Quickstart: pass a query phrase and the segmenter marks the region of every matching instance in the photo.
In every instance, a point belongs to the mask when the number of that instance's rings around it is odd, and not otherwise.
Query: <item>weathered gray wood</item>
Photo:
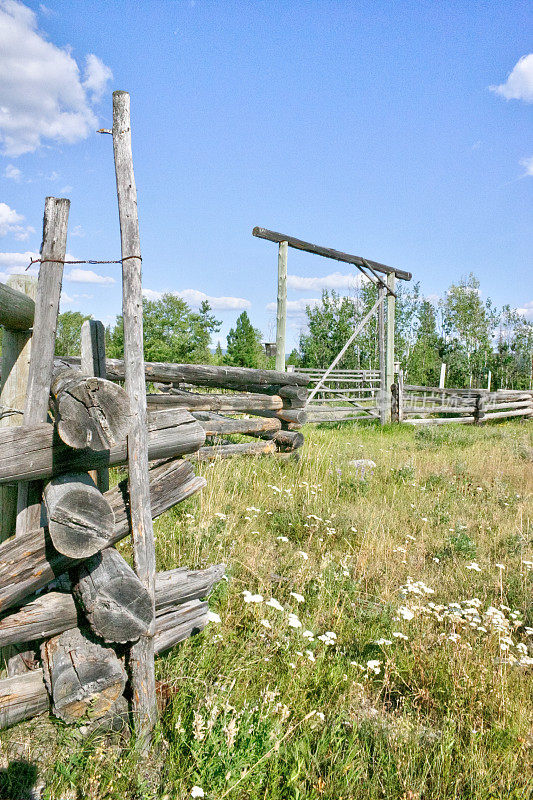
[[[487,422],[491,420],[503,418],[508,417],[527,417],[533,414],[533,408],[523,408],[525,409],[511,410],[504,411],[493,413],[486,413],[484,417],[479,422]]]
[[[280,372],[273,370],[265,370],[225,366],[186,364],[177,364],[161,362],[144,362],[146,381],[156,383],[186,384],[224,388],[246,391],[270,393],[270,387],[278,387],[288,385],[305,386],[309,385],[309,376],[296,372]],[[106,363],[107,378],[114,380],[124,380],[125,376],[124,364],[123,360],[107,358]],[[79,358],[73,357],[60,359],[65,363],[76,366],[80,363]]]
[[[278,388],[277,394],[283,399],[296,400],[304,402],[307,400],[308,392],[307,388],[303,386],[282,386]]]
[[[404,424],[415,425],[439,425],[451,423],[458,424],[473,424],[475,419],[474,416],[466,416],[462,417],[436,418],[412,418],[404,419]]]
[[[281,410],[273,411],[258,409],[254,411],[255,415],[269,418],[273,418],[290,423],[304,424],[307,420],[307,411],[304,409],[294,409],[282,408]]]
[[[147,590],[131,568],[114,548],[108,548],[83,562],[71,572],[73,593],[83,610],[93,632],[106,642],[126,643],[137,640],[142,635],[147,633],[152,622],[152,600]]]
[[[47,418],[54,357],[55,341],[65,255],[70,200],[47,197],[45,203],[43,222],[43,236],[41,248],[41,262],[38,279],[33,328],[32,343],[27,392],[23,420],[24,426],[47,422]],[[38,484],[21,483],[18,492],[17,533],[22,534],[38,526],[40,518],[41,495],[42,487]]]
[[[46,528],[39,528],[19,537],[13,537],[0,545],[0,613],[22,602],[26,597],[44,587],[57,577],[78,564],[79,560],[69,558],[54,549]],[[191,496],[206,485],[204,477],[196,477],[189,461],[179,460],[160,464],[150,470],[151,512],[155,518],[174,505]],[[115,515],[115,530],[110,545],[114,544],[130,533],[127,482],[123,481],[104,495]]]
[[[226,458],[238,455],[258,455],[276,453],[276,448],[274,442],[263,442],[259,443],[253,442],[252,443],[236,444],[207,447],[202,447],[189,458],[192,460],[204,461],[209,460]]]
[[[86,638],[77,627],[54,637],[43,644],[41,651],[44,681],[50,697],[53,713],[65,722],[72,723],[87,719],[97,719],[105,715],[112,705],[123,692],[126,684],[126,675],[124,667],[112,648],[99,645]]]
[[[84,473],[67,473],[52,480],[45,486],[44,495],[49,533],[54,546],[59,552],[72,558],[86,558],[107,547],[114,534],[115,526],[115,518],[110,505],[89,476]]]
[[[378,332],[378,346],[379,360],[380,382],[379,404],[380,422],[383,426],[387,422],[387,418],[390,416],[387,412],[387,407],[388,395],[386,389],[386,362],[385,339],[385,317],[384,298],[385,288],[381,284],[378,288],[379,296],[383,299],[377,310]],[[394,398],[391,398],[392,403]]]
[[[259,227],[254,227],[251,235],[270,241],[278,243],[282,241],[287,241],[289,246],[294,248],[335,260],[356,265],[360,267],[365,265],[365,261],[374,271],[388,274],[392,273],[402,280],[411,280],[412,273],[390,267],[383,264],[345,253],[332,249],[312,244],[287,235],[275,232]]]
[[[101,378],[85,375],[69,367],[55,367],[50,393],[50,400],[58,434],[62,441],[70,447],[77,449],[108,450],[125,439],[133,423],[132,408],[127,394],[123,388],[112,382]]]
[[[0,392],[0,427],[8,427],[20,425],[22,421],[28,381],[31,346],[31,330],[12,330],[5,328],[2,334]],[[16,527],[18,486],[12,483],[11,485],[0,486],[0,543],[12,534]],[[31,323],[33,322],[34,304],[37,282],[36,277],[25,275],[9,276],[7,288],[27,300],[31,308]],[[2,296],[6,297],[0,293],[0,306]],[[15,296],[14,303],[18,302]]]
[[[192,600],[167,613],[157,617],[155,629],[154,648],[157,654],[169,649],[190,636],[201,631],[208,622],[208,604],[199,600]]]
[[[11,677],[0,681],[0,729],[4,729],[21,721],[31,718],[49,710],[49,697],[44,683],[42,668],[19,676]]]
[[[69,471],[82,472],[92,469],[123,463],[127,460],[127,444],[125,440],[113,447],[108,451],[74,450],[59,442],[51,424],[44,423],[36,426],[0,429],[0,484],[17,480],[46,479]],[[205,431],[189,412],[178,408],[165,411],[153,411],[148,416],[148,455],[150,460],[170,458],[197,450],[205,442]]]
[[[278,249],[278,276],[277,299],[276,334],[276,353],[275,366],[277,371],[285,372],[286,348],[286,327],[287,305],[287,259],[288,245],[287,241],[280,241]]]
[[[391,387],[394,382],[395,350],[395,297],[394,293],[395,289],[395,274],[390,272],[387,276],[387,286],[388,290],[387,299],[386,322],[386,353],[385,376],[385,406],[386,412],[384,418],[385,423],[390,421],[391,405]]]
[[[130,99],[128,92],[114,91],[113,96],[113,145],[121,236],[124,345],[124,370],[126,391],[131,401],[135,417],[128,439],[128,456],[130,499],[130,510],[135,569],[151,600],[152,608],[152,623],[148,634],[141,637],[131,648],[129,662],[132,686],[132,706],[136,729],[142,748],[146,748],[157,717],[155,685],[153,636],[155,621],[154,588],[155,574],[155,548],[150,503],[148,468],[147,410],[144,365],[143,336],[143,298],[142,293],[140,243],[136,191],[131,144]]]
[[[105,328],[101,321],[91,319],[83,321],[81,329],[81,372],[88,375],[106,379],[106,372],[105,361],[106,357],[105,348]],[[102,493],[109,489],[109,470],[105,468],[101,468],[92,472],[91,476]]]
[[[34,298],[11,283],[11,279],[8,279],[7,285],[0,282],[0,325],[10,330],[17,331],[27,331],[31,329],[33,325],[35,306]],[[29,276],[19,276],[22,278]]]
[[[262,419],[240,419],[222,418],[205,420],[199,415],[210,414],[210,412],[196,412],[199,423],[204,429],[206,436],[234,434],[251,435],[263,432],[274,432],[280,430],[281,424],[279,420],[266,418]]]
[[[38,669],[21,676],[0,680],[0,730],[49,710],[49,698],[43,676],[43,669]],[[204,628],[208,621],[208,604],[194,599],[157,617],[154,640],[154,652],[159,654]]]
[[[149,409],[180,407],[190,411],[222,411],[228,413],[255,413],[256,409],[279,410],[283,408],[283,400],[278,395],[254,394],[225,394],[221,395],[215,394],[197,394],[175,390],[170,393],[160,394],[147,394],[147,401]]]
[[[64,631],[84,624],[84,616],[78,609],[71,593],[64,591],[51,591],[37,596],[33,596],[18,610],[4,615],[0,620],[0,647],[43,639],[60,634]],[[216,583],[220,581],[225,571],[224,565],[216,565],[203,570],[191,570],[180,568],[157,573],[155,584],[156,617],[166,614],[180,606],[193,600],[204,599],[208,597]]]

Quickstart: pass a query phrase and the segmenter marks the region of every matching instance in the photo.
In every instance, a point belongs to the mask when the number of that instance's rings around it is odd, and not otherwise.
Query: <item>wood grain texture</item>
[[[54,637],[43,644],[41,651],[44,681],[51,699],[51,706],[54,714],[67,723],[78,722],[85,719],[97,719],[105,715],[112,705],[123,692],[126,684],[126,673],[124,667],[112,648],[104,647],[87,639],[77,627]]]
[[[91,469],[124,463],[127,459],[127,441],[123,441],[107,451],[73,450],[59,440],[51,424],[44,423],[35,426],[0,429],[0,484],[16,480],[47,479],[66,472],[84,472]],[[165,411],[153,411],[148,416],[148,456],[150,460],[169,458],[189,453],[198,449],[205,442],[205,431],[189,412],[179,409],[172,409]]]
[[[276,395],[269,395],[256,393],[252,394],[224,394],[220,395],[207,393],[200,394],[175,390],[169,393],[147,394],[148,409],[180,407],[190,411],[222,411],[228,413],[255,413],[255,409],[278,410],[283,408],[283,399]]]
[[[28,330],[10,330],[6,328],[2,334],[0,388],[0,427],[9,427],[21,425],[22,423],[28,381],[32,332]],[[12,534],[16,527],[18,487],[16,484],[0,486],[0,543]],[[31,305],[31,322],[33,322],[34,302],[36,294],[37,278],[26,275],[13,275],[8,278],[8,288],[23,296]]]
[[[141,273],[140,240],[137,207],[137,197],[131,143],[130,98],[127,92],[116,90],[113,94],[113,144],[121,239],[122,267],[122,302],[124,337],[124,369],[125,387],[132,406],[134,421],[128,437],[128,457],[130,500],[130,512],[135,570],[150,597],[152,605],[152,625],[147,635],[141,637],[130,651],[129,661],[132,689],[132,707],[136,731],[143,749],[147,748],[157,717],[155,686],[153,634],[155,622],[154,588],[155,574],[155,548],[150,503],[148,468],[147,408],[144,369],[143,330],[143,303]]]
[[[43,496],[47,513],[49,535],[56,550],[72,558],[84,558],[89,557],[108,546],[114,534],[115,526],[115,518],[110,504],[96,486],[91,478],[86,473],[67,473],[52,480],[45,487]]]
[[[286,385],[307,386],[310,380],[308,375],[295,372],[280,372],[273,370],[266,370],[225,366],[186,364],[179,364],[160,362],[144,362],[146,381],[158,383],[186,384],[251,391],[271,393],[271,387],[275,388]],[[124,380],[125,376],[124,360],[107,358],[106,362],[107,378],[114,380]],[[62,362],[77,366],[80,362],[79,358],[74,357],[63,358]],[[272,393],[276,394],[275,389]]]
[[[77,449],[108,450],[125,439],[133,423],[132,410],[128,396],[124,389],[112,382],[95,376],[85,375],[70,367],[55,367],[50,392],[50,402],[58,434],[61,440],[70,447]]]
[[[81,372],[88,375],[106,379],[106,375],[105,360],[106,356],[105,349],[105,328],[101,321],[91,319],[83,321],[81,329]],[[106,492],[109,488],[109,470],[105,467],[92,471],[91,476],[101,492]]]
[[[0,282],[0,325],[10,330],[21,331],[27,331],[31,329],[33,325],[35,309],[35,305],[34,298],[21,290],[8,279],[7,285]],[[19,276],[23,278],[28,276]]]
[[[50,388],[52,379],[57,324],[67,237],[67,231],[70,200],[47,197],[45,203],[41,257],[35,306],[31,354],[23,422],[25,426],[46,422],[48,412]],[[37,526],[40,518],[41,485],[22,483],[18,488],[17,533],[21,534]]]
[[[253,442],[249,443],[224,445],[199,448],[197,452],[190,456],[191,460],[206,461],[216,459],[221,459],[239,455],[261,455],[275,453],[277,448],[273,442]]]
[[[79,563],[77,559],[72,559],[56,551],[45,528],[40,528],[18,537],[12,537],[0,546],[0,613],[22,602],[26,597],[34,593]],[[191,496],[206,485],[204,477],[196,477],[189,461],[178,460],[160,464],[150,470],[151,511],[155,518],[176,504]],[[124,481],[104,494],[115,515],[115,530],[110,545],[114,544],[130,533],[128,488]]]
[[[135,573],[118,552],[113,548],[109,548],[84,561],[71,572],[72,586],[73,593],[84,613],[93,632],[106,642],[125,643],[137,640],[150,629],[153,614],[151,597]]]
[[[65,591],[50,591],[38,596],[33,596],[19,610],[5,614],[0,620],[0,647],[42,639],[57,635],[68,629],[85,625],[83,612],[79,612],[72,594]],[[224,565],[216,565],[203,570],[190,570],[186,568],[178,568],[156,574],[155,589],[156,619],[161,616],[177,609],[177,607],[189,602],[207,598],[216,584],[222,579],[225,570]]]

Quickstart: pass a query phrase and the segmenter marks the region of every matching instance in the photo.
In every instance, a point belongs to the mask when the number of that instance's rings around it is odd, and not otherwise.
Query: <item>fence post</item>
[[[23,420],[24,425],[46,422],[48,413],[50,390],[52,379],[57,323],[66,248],[68,219],[70,204],[68,199],[47,197],[45,203],[41,260],[38,279],[28,383]],[[20,482],[18,491],[17,536],[34,528],[39,528],[40,522],[42,492],[40,483]]]
[[[0,428],[21,425],[27,388],[31,347],[32,330],[12,330],[4,327],[2,338],[2,357],[0,391],[0,409]],[[17,501],[18,487],[16,483],[0,485],[0,543],[15,532],[16,524]],[[35,300],[37,281],[35,277],[27,275],[15,275],[8,278],[6,285],[21,292]]]
[[[105,330],[102,322],[90,319],[83,322],[81,329],[81,372],[87,375],[98,377],[105,379],[106,375],[105,344]],[[92,471],[90,473],[98,488],[102,492],[109,490],[109,470],[105,467]]]
[[[474,419],[474,424],[478,425],[485,416],[485,395],[480,391],[476,396],[475,402]]]
[[[441,367],[439,383],[439,388],[441,389],[445,387],[446,369],[446,365],[443,361],[443,363],[441,363]]]
[[[386,387],[386,366],[385,343],[385,316],[384,299],[378,307],[378,345],[379,359],[380,389],[378,399],[379,412],[381,425],[386,424],[388,415],[387,409],[389,398]],[[382,298],[386,290],[384,286],[380,283],[378,289],[379,297]]]
[[[148,452],[147,408],[143,340],[143,302],[142,298],[140,242],[136,190],[131,143],[130,95],[123,91],[114,91],[113,96],[113,143],[121,236],[125,387],[133,407],[134,421],[128,437],[128,454],[130,509],[135,571],[151,597],[152,605],[152,622],[148,633],[142,636],[130,649],[129,660],[132,688],[132,704],[135,727],[141,751],[145,753],[149,750],[152,732],[157,718],[154,659],[155,604],[155,550],[150,498]]]
[[[386,421],[390,421],[391,399],[391,386],[394,381],[395,345],[395,298],[394,294],[388,294],[387,301],[387,328],[386,335],[387,339],[386,352],[386,378],[385,382],[386,392]],[[387,286],[393,293],[395,290],[395,273],[389,273],[387,276]]]
[[[278,258],[278,281],[277,304],[276,335],[276,354],[275,367],[277,371],[285,371],[286,329],[287,280],[287,263],[288,241],[283,241],[279,243]]]

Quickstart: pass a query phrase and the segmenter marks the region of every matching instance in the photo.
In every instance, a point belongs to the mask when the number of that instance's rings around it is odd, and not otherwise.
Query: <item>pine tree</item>
[[[236,327],[231,329],[227,337],[227,350],[224,361],[227,365],[243,367],[258,368],[264,365],[264,356],[261,341],[262,336],[260,331],[253,327],[246,311],[243,311],[236,321]]]

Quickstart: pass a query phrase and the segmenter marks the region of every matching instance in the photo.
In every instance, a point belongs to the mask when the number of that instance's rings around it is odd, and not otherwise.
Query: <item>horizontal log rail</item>
[[[375,271],[386,274],[394,274],[400,279],[408,281],[412,279],[412,274],[406,271],[397,269],[383,264],[339,251],[310,243],[285,234],[278,233],[261,227],[254,227],[252,232],[253,236],[267,240],[276,243],[287,242],[290,247],[307,252],[360,267],[364,267],[368,265]]]
[[[307,386],[309,382],[308,376],[293,372],[278,372],[274,370],[265,370],[224,366],[189,364],[179,364],[159,362],[145,362],[145,377],[147,382],[162,383],[182,383],[200,386],[241,389],[245,391],[244,387],[254,387],[256,391],[268,390],[273,386],[293,385],[298,386]],[[111,380],[124,380],[124,361],[119,359],[106,359],[106,370],[107,378]],[[81,360],[76,357],[55,359],[59,363],[63,362],[68,365],[78,366]]]
[[[33,299],[25,294],[0,282],[0,325],[10,330],[28,330],[32,328],[33,324],[35,309],[35,303]]]
[[[127,459],[127,444],[125,440],[106,451],[74,450],[63,444],[56,436],[54,426],[47,422],[30,427],[17,427],[0,429],[0,483],[47,478],[66,472],[80,472],[125,463]],[[150,460],[168,458],[187,454],[198,449],[205,442],[205,433],[203,429],[190,413],[181,409],[154,410],[148,414],[148,454]]]
[[[218,411],[238,413],[254,413],[256,409],[279,410],[283,408],[283,400],[279,395],[255,394],[195,394],[181,391],[169,393],[147,394],[147,401],[148,409],[169,408],[182,408],[189,411]]]

